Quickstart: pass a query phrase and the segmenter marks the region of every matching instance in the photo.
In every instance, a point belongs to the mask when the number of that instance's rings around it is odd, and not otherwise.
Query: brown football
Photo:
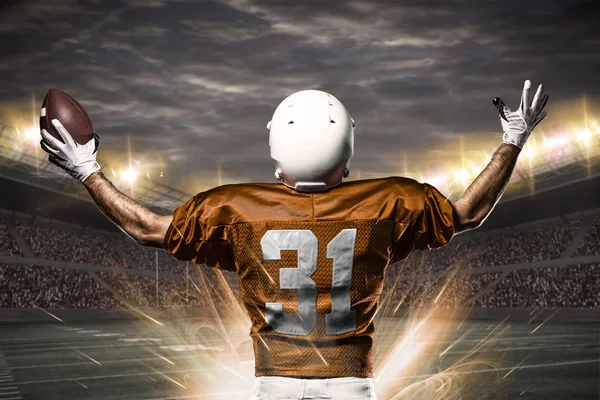
[[[62,141],[61,137],[51,123],[52,119],[58,119],[70,134],[75,141],[80,144],[86,144],[93,136],[94,130],[91,119],[85,109],[70,95],[56,88],[52,88],[48,92],[42,104],[40,116],[40,129],[45,129],[54,137]]]

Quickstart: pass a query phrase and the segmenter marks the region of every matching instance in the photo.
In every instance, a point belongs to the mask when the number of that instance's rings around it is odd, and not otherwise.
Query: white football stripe
[[[40,115],[41,117],[45,117],[46,115],[46,109],[44,106],[42,109],[41,107],[41,111]]]

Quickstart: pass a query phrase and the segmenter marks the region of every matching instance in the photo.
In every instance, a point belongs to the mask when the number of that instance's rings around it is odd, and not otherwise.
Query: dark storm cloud
[[[357,122],[356,155],[352,165],[361,170],[387,172],[403,165],[403,154],[416,155],[457,139],[460,135],[479,137],[499,132],[500,124],[489,99],[502,95],[510,105],[516,106],[524,79],[545,84],[552,98],[549,111],[562,101],[597,94],[600,34],[596,24],[600,17],[598,2],[568,1],[477,1],[469,2],[287,1],[222,0],[213,2],[184,0],[120,1],[95,1],[56,0],[2,3],[0,31],[0,108],[30,103],[31,93],[41,99],[48,87],[58,87],[76,96],[87,108],[106,147],[125,148],[126,136],[132,137],[132,148],[138,155],[159,151],[164,155],[172,184],[179,185],[188,177],[215,170],[218,162],[227,176],[258,180],[271,180],[272,166],[268,153],[266,124],[279,101],[296,90],[315,88],[331,92],[343,101]]]

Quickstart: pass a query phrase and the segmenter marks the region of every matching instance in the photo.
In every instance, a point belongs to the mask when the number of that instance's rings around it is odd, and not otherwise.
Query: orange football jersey
[[[382,289],[385,269],[389,264],[404,259],[412,250],[434,248],[447,244],[454,234],[452,204],[434,187],[405,178],[389,178],[346,182],[325,192],[315,193],[300,193],[281,184],[242,184],[221,186],[197,195],[174,212],[174,218],[165,238],[165,247],[175,258],[238,272],[242,301],[252,321],[251,335],[254,347],[256,376],[275,376],[317,378],[344,377],[372,377],[373,319]]]

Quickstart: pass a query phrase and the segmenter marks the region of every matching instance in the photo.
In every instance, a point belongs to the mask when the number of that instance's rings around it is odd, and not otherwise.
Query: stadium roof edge
[[[29,154],[25,151],[20,151],[20,144],[17,139],[15,127],[0,123],[0,176],[28,185],[81,199],[91,201],[81,186],[75,181],[66,175],[62,170],[46,161],[45,154]],[[600,176],[600,157],[587,158],[587,163],[582,159],[569,164],[561,163],[546,164],[537,175],[529,176],[515,172],[517,178],[508,186],[500,203],[508,202],[530,196],[533,192],[538,193],[559,188],[588,179]],[[140,176],[132,194],[133,198],[151,209],[172,211],[193,196],[175,188]],[[391,176],[394,174],[377,174],[371,177]],[[458,196],[460,192],[455,191],[450,194],[450,198]]]

